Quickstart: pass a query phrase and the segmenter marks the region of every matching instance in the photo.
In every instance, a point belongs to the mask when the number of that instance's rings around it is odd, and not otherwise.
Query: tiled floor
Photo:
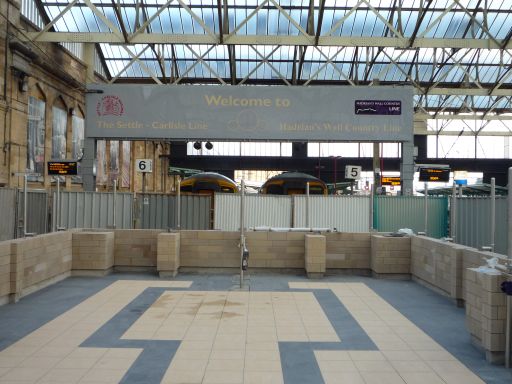
[[[512,371],[488,365],[480,352],[471,346],[463,323],[464,313],[446,299],[412,282],[386,281],[354,277],[331,277],[321,282],[313,282],[298,276],[284,275],[256,275],[251,278],[249,291],[232,291],[233,281],[230,275],[181,275],[179,280],[167,281],[147,276],[114,275],[104,278],[71,278],[23,299],[20,303],[0,308],[0,363],[0,383],[277,383],[360,383],[435,384],[512,383]]]

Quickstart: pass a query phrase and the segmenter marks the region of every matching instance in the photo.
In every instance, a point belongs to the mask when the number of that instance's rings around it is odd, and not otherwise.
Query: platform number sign
[[[360,179],[361,175],[362,167],[360,166],[347,165],[345,169],[345,178],[348,179]]]
[[[143,173],[151,173],[152,171],[152,160],[150,159],[136,159],[135,166],[137,171]]]

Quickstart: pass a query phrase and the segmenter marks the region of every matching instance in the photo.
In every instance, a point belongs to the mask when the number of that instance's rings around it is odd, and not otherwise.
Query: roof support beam
[[[116,0],[111,0],[113,7],[115,13],[121,28],[121,30],[126,44],[127,43],[128,45],[128,35],[122,16],[119,8],[115,1]]]
[[[443,48],[466,49],[502,49],[502,44],[497,44],[489,39],[465,39],[417,38],[411,47],[408,38],[387,37],[335,36],[319,36],[318,46],[377,47],[384,47],[408,49],[413,48]],[[124,44],[124,39],[121,34],[117,35],[112,33],[98,32],[46,32],[42,33],[36,32],[27,32],[26,34],[31,41],[48,42],[88,42]],[[177,34],[142,33],[139,28],[130,38],[130,44],[146,44],[150,43],[165,44],[218,44],[219,37],[206,34],[197,35]],[[272,35],[235,35],[233,30],[228,36],[224,36],[225,44],[248,45],[296,45],[315,46],[315,41],[303,35],[290,36]],[[512,41],[509,41],[503,49],[512,49]],[[151,17],[148,21],[154,19]]]

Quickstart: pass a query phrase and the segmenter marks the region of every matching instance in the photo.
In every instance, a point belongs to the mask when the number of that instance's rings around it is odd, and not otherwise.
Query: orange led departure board
[[[63,176],[70,175],[77,175],[77,161],[51,161],[47,163],[48,165],[48,175],[59,175]]]
[[[450,168],[420,168],[419,173],[419,181],[428,182],[449,182],[450,176]]]
[[[399,186],[401,185],[401,181],[400,177],[387,177],[383,176],[381,180],[381,185],[394,186]]]

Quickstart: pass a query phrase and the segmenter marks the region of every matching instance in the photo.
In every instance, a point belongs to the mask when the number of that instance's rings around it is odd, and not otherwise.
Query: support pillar
[[[87,137],[87,126],[85,129],[86,137],[84,141],[84,151],[81,163],[81,169],[82,173],[83,185],[85,191],[95,191],[96,183],[94,172],[94,168],[96,153],[96,139]],[[86,65],[86,83],[88,84],[95,83],[94,68],[94,51],[95,47],[94,43],[85,43],[83,50],[83,59]],[[85,122],[87,125],[87,120]]]
[[[414,166],[414,144],[412,141],[402,142],[402,155],[400,165],[401,179],[401,183],[402,195],[413,195]]]

